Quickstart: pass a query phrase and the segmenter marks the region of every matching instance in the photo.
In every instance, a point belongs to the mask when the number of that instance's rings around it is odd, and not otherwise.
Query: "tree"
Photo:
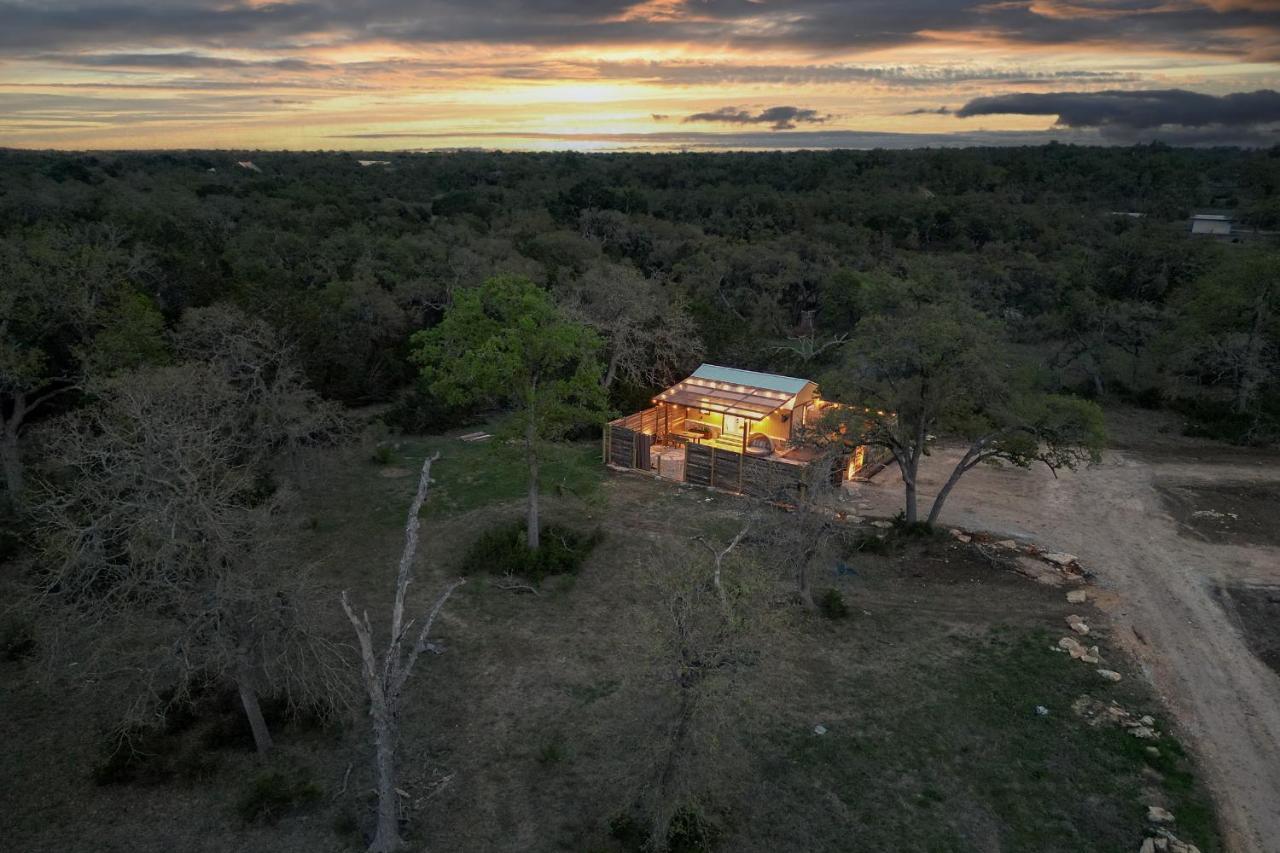
[[[730,541],[723,543],[700,542],[710,561],[695,551],[675,547],[644,560],[646,576],[653,604],[640,613],[645,635],[654,641],[650,658],[654,679],[668,712],[662,716],[663,736],[656,740],[646,734],[647,745],[653,752],[653,762],[644,780],[641,800],[648,817],[651,850],[666,851],[673,816],[684,808],[701,817],[699,806],[704,797],[744,776],[751,757],[736,747],[734,716],[742,706],[741,689],[766,641],[768,587],[754,563],[736,550],[751,524],[743,523]]]
[[[216,339],[216,323],[195,325],[207,338],[191,340],[179,335],[178,352],[206,351],[211,359],[122,372],[87,384],[93,403],[50,424],[45,440],[51,465],[33,512],[43,557],[37,578],[36,603],[59,613],[48,622],[83,629],[97,665],[111,675],[102,682],[121,692],[121,730],[161,719],[203,682],[235,684],[259,752],[273,745],[258,699],[262,693],[283,694],[292,705],[330,710],[344,701],[340,653],[313,621],[313,592],[306,572],[281,571],[282,547],[278,534],[290,502],[289,490],[272,485],[270,463],[288,443],[328,437],[335,421],[330,410],[304,388],[283,355],[257,352],[245,341],[264,332],[255,321],[213,310],[201,316],[244,334]],[[268,372],[261,366],[274,362],[278,369]]]
[[[1000,331],[989,319],[964,303],[950,300],[935,304],[914,304],[909,311],[871,314],[859,322],[844,364],[824,386],[848,405],[829,411],[822,430],[848,446],[879,446],[890,452],[902,475],[905,493],[904,517],[908,524],[917,523],[917,477],[921,458],[928,454],[937,434],[946,434],[967,441],[968,449],[935,499],[926,523],[935,523],[947,498],[962,475],[980,463],[1001,460],[1024,467],[1038,460],[1054,470],[1097,457],[1103,441],[1102,414],[1094,403],[1043,393],[1027,378],[1013,370],[1000,344]]]
[[[532,551],[539,546],[539,442],[560,437],[574,426],[599,422],[608,414],[598,358],[601,344],[597,334],[584,325],[566,318],[555,306],[548,293],[524,278],[499,276],[489,279],[477,288],[459,291],[439,325],[413,335],[413,356],[432,392],[456,406],[487,402],[508,406],[513,414],[505,429],[523,442],[528,473],[527,544]]]
[[[591,267],[562,298],[561,303],[569,316],[595,330],[603,340],[606,366],[601,385],[607,390],[619,379],[644,388],[666,386],[701,361],[704,351],[692,318],[683,303],[669,294],[656,282],[641,275],[631,267],[611,264]]]
[[[61,398],[79,390],[88,372],[100,374],[164,358],[160,316],[150,301],[132,292],[126,285],[130,259],[121,247],[121,235],[109,228],[76,230],[42,229],[0,243],[0,462],[9,499],[15,503],[22,499],[26,482],[21,441],[29,425]]]
[[[375,746],[374,757],[378,803],[375,835],[368,849],[372,853],[390,853],[403,847],[399,829],[399,796],[397,792],[396,748],[399,737],[400,703],[405,685],[412,673],[421,652],[429,649],[437,653],[442,650],[427,640],[434,621],[453,592],[466,581],[459,579],[446,588],[422,621],[415,640],[408,644],[414,620],[405,621],[404,612],[408,588],[413,578],[413,564],[417,551],[420,523],[419,515],[430,485],[432,464],[439,458],[438,452],[424,461],[417,489],[407,517],[404,544],[397,572],[388,646],[379,653],[374,649],[373,631],[367,612],[357,617],[344,590],[341,596],[341,604],[357,635],[361,658],[361,675],[369,699]]]
[[[1179,317],[1173,333],[1178,365],[1186,372],[1210,376],[1215,381],[1224,383],[1231,391],[1231,406],[1238,415],[1248,412],[1254,404],[1259,390],[1280,372],[1280,252],[1262,249],[1243,249],[1232,254],[1218,271],[1195,281],[1178,303]]]

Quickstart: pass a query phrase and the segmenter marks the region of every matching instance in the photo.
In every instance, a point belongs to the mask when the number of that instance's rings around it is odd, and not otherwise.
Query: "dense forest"
[[[1171,402],[1235,440],[1266,441],[1275,433],[1276,260],[1256,257],[1267,237],[1228,244],[1190,237],[1186,219],[1199,208],[1233,210],[1247,231],[1280,229],[1280,151],[1193,150],[1164,147],[1090,148],[1051,145],[1043,148],[701,155],[401,154],[366,166],[349,154],[189,153],[67,155],[7,151],[0,159],[0,263],[9,333],[51,338],[44,371],[51,377],[72,375],[86,336],[107,337],[152,311],[169,327],[189,308],[230,301],[270,323],[303,354],[307,375],[321,395],[353,405],[392,400],[412,383],[408,335],[437,322],[452,293],[498,273],[518,273],[601,316],[648,311],[650,324],[698,337],[709,360],[746,367],[821,372],[795,362],[834,357],[821,343],[849,333],[859,319],[861,291],[877,278],[900,278],[961,288],[983,312],[1004,322],[1013,341],[1033,347],[1054,382],[1092,396],[1127,395],[1151,404]],[[96,317],[74,317],[40,299],[92,301]],[[641,373],[620,376],[614,398],[648,394]],[[431,413],[430,401],[417,400],[405,426]]]

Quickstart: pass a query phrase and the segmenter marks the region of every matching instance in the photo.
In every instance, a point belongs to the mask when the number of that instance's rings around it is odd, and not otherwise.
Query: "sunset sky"
[[[73,148],[400,149],[468,147],[583,150],[906,146],[944,143],[1074,141],[1276,144],[1280,133],[1280,0],[580,0],[0,0],[0,146]]]

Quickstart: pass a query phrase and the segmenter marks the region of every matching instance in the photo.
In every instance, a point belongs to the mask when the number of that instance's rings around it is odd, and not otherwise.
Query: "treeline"
[[[752,368],[822,374],[865,311],[867,293],[895,280],[960,291],[1035,359],[1052,389],[1180,407],[1192,427],[1245,443],[1274,440],[1280,418],[1276,372],[1280,317],[1275,242],[1264,235],[1239,245],[1190,236],[1185,219],[1197,208],[1230,209],[1252,230],[1280,229],[1280,147],[1261,151],[1049,146],[1039,148],[743,154],[616,155],[459,153],[377,155],[391,164],[361,165],[356,154],[214,153],[79,154],[0,152],[0,309],[6,336],[0,391],[7,429],[39,415],[32,404],[66,406],[72,394],[48,400],[86,371],[162,357],[156,341],[190,309],[228,302],[268,322],[296,348],[309,381],[324,396],[351,405],[400,400],[396,415],[408,429],[440,424],[441,404],[415,386],[409,335],[438,323],[454,294],[499,273],[527,276],[598,329],[611,345],[607,368],[614,405],[631,406],[696,357]]]

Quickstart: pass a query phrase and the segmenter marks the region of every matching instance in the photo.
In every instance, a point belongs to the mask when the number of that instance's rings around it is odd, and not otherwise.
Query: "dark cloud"
[[[737,84],[789,84],[794,85],[869,82],[895,86],[940,85],[973,82],[998,82],[1014,84],[1059,83],[1070,81],[1118,81],[1133,79],[1131,75],[1118,72],[1078,70],[1037,70],[959,65],[865,65],[839,64],[807,65],[749,65],[730,63],[672,62],[597,62],[571,66],[559,65],[553,70],[560,77],[577,72],[584,76],[642,80],[671,85]],[[532,76],[531,69],[520,76]]]
[[[252,4],[244,0],[0,0],[0,49],[9,52],[114,48],[189,49],[196,45],[269,50],[313,44],[348,44],[369,41],[411,44],[468,42],[533,45],[702,44],[740,48],[796,48],[813,52],[870,50],[975,35],[1013,45],[1114,44],[1130,50],[1157,49],[1265,60],[1280,57],[1280,23],[1273,0],[875,0],[777,0],[768,4],[746,0],[689,0],[660,15],[651,14],[640,0],[409,0],[305,0]]]
[[[901,113],[901,115],[911,116],[918,115],[950,115],[953,111],[948,107],[944,105],[936,108],[920,108],[914,109]]]
[[[1074,128],[1116,128],[1139,130],[1168,126],[1244,128],[1280,122],[1280,93],[1270,90],[1214,96],[1182,89],[1086,92],[1020,93],[977,98],[967,103],[955,113],[960,117],[1007,114],[1056,116],[1058,125]]]
[[[775,106],[756,112],[729,106],[710,112],[696,113],[685,117],[682,122],[710,122],[732,124],[769,124],[773,130],[792,130],[800,123],[824,123],[832,117],[812,109],[789,106]]]
[[[600,143],[646,150],[673,148],[708,150],[857,149],[865,150],[879,148],[902,149],[944,147],[1035,145],[1056,141],[1095,143],[1099,141],[1096,134],[1067,132],[983,131],[964,133],[931,134],[840,130],[799,130],[781,135],[770,131],[751,131],[727,133],[691,131],[669,131],[649,133],[570,133],[503,131],[495,132],[373,132],[330,135],[329,139],[346,140],[456,143],[463,140],[488,143],[498,148],[505,139],[515,142]]]
[[[197,69],[268,68],[301,71],[327,67],[303,59],[290,57],[267,60],[248,60],[208,55],[189,51],[176,52],[81,54],[43,54],[33,58],[69,65],[90,67],[115,68],[174,69],[178,70]]]

